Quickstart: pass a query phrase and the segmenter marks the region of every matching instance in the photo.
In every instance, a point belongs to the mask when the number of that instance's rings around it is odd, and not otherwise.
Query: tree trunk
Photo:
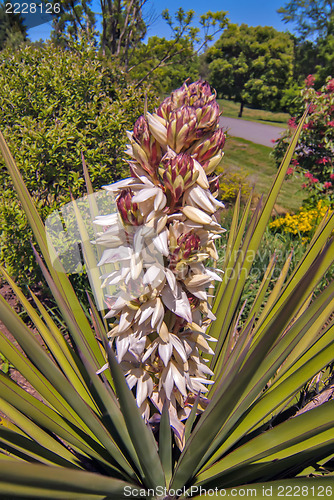
[[[242,100],[240,103],[240,108],[238,116],[240,119],[242,116],[244,106],[244,102]]]

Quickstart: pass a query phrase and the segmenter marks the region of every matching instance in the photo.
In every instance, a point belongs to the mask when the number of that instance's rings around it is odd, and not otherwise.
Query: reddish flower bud
[[[297,118],[293,117],[289,119],[287,125],[288,123],[288,126],[292,128],[296,128],[297,126],[295,121],[296,119]],[[276,140],[275,141],[276,143]]]
[[[170,113],[170,120],[167,127],[167,143],[177,154],[183,149],[189,146],[196,138],[197,118],[195,109],[191,107],[184,107]]]
[[[188,91],[190,96],[198,96],[198,98],[208,98],[212,96],[215,97],[215,94],[213,94],[212,90],[208,82],[203,80],[198,80],[188,86]]]
[[[168,158],[162,161],[162,166],[159,170],[159,172],[163,181],[167,194],[170,193],[172,198],[173,203],[177,202],[181,197],[184,191],[197,181],[198,173],[199,172],[195,171],[193,158],[188,153],[181,153],[172,158]]]
[[[190,256],[192,252],[195,252],[199,250],[200,246],[200,239],[197,235],[189,233],[184,235],[180,235],[177,241],[179,246],[180,246],[182,253],[184,259],[186,259]]]
[[[199,133],[202,133],[216,127],[218,123],[219,117],[220,112],[218,103],[214,100],[205,104],[205,98],[201,98],[194,103],[193,106],[196,110],[198,130],[197,134],[199,137]]]
[[[133,153],[136,159],[141,165],[150,175],[154,175],[161,159],[161,149],[159,144],[153,136],[150,131],[147,121],[144,116],[140,116],[135,123],[133,134],[134,143],[132,145]]]
[[[206,136],[200,141],[199,141],[191,148],[190,153],[196,158],[199,163],[204,163],[209,160],[220,152],[224,145],[226,137],[222,129],[218,129],[213,133],[211,133]]]
[[[214,197],[217,197],[219,192],[219,180],[220,176],[214,176],[210,178],[209,179],[209,189],[211,193]]]
[[[311,74],[305,79],[305,86],[308,87],[313,87],[315,81],[315,77]]]
[[[170,268],[178,272],[184,272],[187,268],[187,262],[193,261],[201,247],[201,242],[199,236],[192,232],[188,232],[188,233],[180,235],[177,239],[176,247],[174,249],[170,257]]]
[[[188,91],[188,87],[186,83],[184,83],[180,88],[176,90],[171,93],[172,109],[180,108],[181,107],[185,105],[188,105],[188,98],[189,94]]]
[[[144,147],[149,148],[151,135],[149,129],[148,124],[144,116],[142,114],[136,121],[134,125],[133,136],[137,143]]]
[[[193,310],[199,307],[200,303],[200,299],[188,293],[189,294],[187,294],[190,306],[192,310]]]
[[[123,223],[128,225],[137,226],[141,225],[143,220],[140,212],[136,203],[132,202],[133,193],[132,193],[131,189],[124,189],[120,194],[116,201],[118,210],[122,219]]]
[[[169,120],[169,117],[171,112],[174,108],[171,98],[171,97],[168,96],[160,105],[157,109],[156,111],[157,115],[161,117],[167,121]]]

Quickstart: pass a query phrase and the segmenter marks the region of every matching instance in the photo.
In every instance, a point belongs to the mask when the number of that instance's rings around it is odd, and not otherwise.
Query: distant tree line
[[[139,86],[146,82],[161,94],[168,92],[187,78],[196,79],[200,77],[207,79],[217,90],[219,96],[240,102],[240,117],[245,105],[274,110],[292,110],[302,82],[308,74],[315,74],[316,84],[319,88],[333,71],[334,63],[334,11],[333,0],[289,0],[278,11],[285,22],[294,27],[294,34],[278,31],[271,27],[239,25],[229,23],[226,12],[209,12],[201,16],[197,25],[194,11],[186,12],[181,8],[172,16],[167,9],[161,14],[170,28],[170,39],[155,36],[146,39],[147,32],[154,15],[149,14],[149,0],[100,0],[100,13],[93,12],[92,0],[61,0],[61,11],[54,17],[51,42],[68,49],[82,43],[90,45],[104,58],[122,70],[128,79]],[[21,18],[8,17],[4,11],[4,4],[0,4],[0,49],[22,43],[27,37]]]

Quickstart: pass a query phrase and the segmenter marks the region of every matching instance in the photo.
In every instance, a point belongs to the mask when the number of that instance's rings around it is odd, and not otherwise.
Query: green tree
[[[283,21],[294,24],[295,30],[299,36],[296,47],[296,68],[302,80],[309,74],[316,73],[316,85],[318,88],[325,83],[327,77],[333,73],[334,57],[333,59],[334,47],[334,4],[333,0],[289,0],[283,8],[278,9],[278,13],[281,14]]]
[[[167,92],[179,85],[188,78],[197,79],[199,70],[199,59],[198,54],[203,50],[216,34],[222,31],[228,23],[225,11],[209,12],[199,17],[199,26],[194,26],[195,14],[193,10],[186,12],[181,7],[172,17],[167,8],[161,13],[171,30],[171,40],[166,40],[165,38],[151,37],[146,44],[142,43],[138,45],[132,53],[128,70],[131,76],[138,81],[138,86],[146,79],[160,92]]]
[[[303,40],[300,38],[294,37],[294,80],[302,83],[307,76],[311,74],[315,73],[316,69],[319,64],[319,55],[318,48],[316,43],[309,40]]]
[[[329,75],[334,74],[334,21],[333,21],[331,30],[330,30],[325,38],[318,41],[319,64],[318,63],[316,74],[319,83],[323,84],[326,80]]]
[[[168,93],[170,90],[179,86],[188,78],[195,80],[198,78],[199,64],[198,57],[194,50],[192,43],[188,39],[182,38],[176,43],[172,40],[161,38],[155,36],[149,38],[146,44],[141,43],[136,50],[130,62],[129,72],[132,79],[139,82],[148,79],[150,84],[160,93]],[[171,57],[167,57],[170,53]]]
[[[136,47],[144,37],[146,33],[146,25],[143,16],[143,8],[148,0],[100,0],[102,20],[101,46],[103,54],[110,54],[114,56],[118,56],[127,67],[130,52],[132,48]]]
[[[11,47],[16,46],[23,42],[27,40],[27,31],[25,26],[24,26],[22,17],[18,14],[8,14],[6,11],[6,6],[5,2],[0,2],[0,50],[4,49],[6,45]]]
[[[54,17],[53,25],[52,40],[66,46],[70,40],[77,40],[83,39],[91,43],[96,44],[100,34],[100,45],[103,55],[110,55],[118,58],[119,62],[126,67],[128,62],[129,52],[135,46],[142,40],[146,33],[146,25],[143,18],[143,7],[147,0],[100,0],[101,11],[98,13],[93,12],[92,7],[92,0],[63,0],[61,3],[61,10],[59,14]],[[101,33],[96,32],[96,14],[101,15]],[[56,4],[59,0],[51,0]]]
[[[91,8],[92,0],[62,0],[60,4],[61,8],[59,14],[56,14],[53,20],[53,30],[51,34],[52,40],[58,44],[67,45],[69,39],[77,41],[83,38],[90,42],[94,40],[96,22],[96,18]],[[53,0],[53,4],[60,3],[56,0]]]
[[[282,19],[287,23],[295,23],[295,29],[299,34],[302,39],[309,38],[310,36],[314,38],[325,38],[329,32],[334,19],[334,4],[333,0],[289,0],[284,7],[281,7],[277,12],[282,15]]]
[[[240,103],[239,117],[241,118],[244,104],[256,106],[273,110],[279,108],[282,94],[292,76],[293,66],[293,42],[290,34],[276,31],[273,27],[252,27],[245,25],[230,24],[213,47],[207,50],[206,56],[209,66],[210,82],[222,97],[226,97]]]

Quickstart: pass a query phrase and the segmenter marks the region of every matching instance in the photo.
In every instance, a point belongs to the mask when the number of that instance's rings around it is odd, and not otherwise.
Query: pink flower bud
[[[196,158],[199,163],[205,163],[220,152],[224,145],[226,137],[222,129],[218,129],[213,133],[211,133],[206,136],[200,141],[199,141],[192,147],[190,151],[192,155]]]
[[[315,81],[315,77],[311,74],[305,79],[305,86],[308,87],[313,87]]]
[[[330,92],[334,92],[334,79],[331,79],[327,84],[326,89]]]
[[[144,116],[140,116],[135,123],[134,127],[133,136],[134,142],[132,146],[134,157],[149,174],[154,176],[161,159],[161,149],[159,144],[153,136],[150,131],[147,121]]]
[[[122,190],[119,196],[116,201],[118,210],[122,219],[123,223],[134,226],[138,226],[142,224],[143,219],[139,211],[137,203],[132,202],[133,193],[130,188]]]
[[[187,83],[186,85],[186,81],[180,88],[176,90],[171,93],[171,97],[172,105],[173,109],[179,108],[185,105],[188,105],[188,95],[189,95]]]
[[[174,108],[172,101],[170,96],[168,96],[160,105],[157,109],[156,111],[157,115],[161,117],[167,121],[169,120],[169,117],[171,112]]]
[[[170,256],[170,269],[178,272],[183,272],[187,270],[187,261],[191,260],[201,248],[201,242],[199,236],[192,232],[188,232],[188,233],[180,235],[177,239],[176,246]]]
[[[197,181],[198,173],[194,167],[194,160],[188,153],[181,153],[172,158],[165,159],[162,163],[162,168],[158,169],[162,178],[163,184],[165,186],[167,197],[170,193],[172,199],[170,200],[173,205],[180,199],[184,191]]]
[[[177,154],[183,149],[189,146],[196,138],[197,118],[195,108],[187,106],[189,107],[184,107],[170,113],[170,120],[167,127],[167,143]]]
[[[219,180],[220,176],[215,176],[213,177],[208,179],[209,181],[209,189],[211,193],[216,198],[219,192]]]
[[[192,295],[188,292],[188,298],[191,309],[194,310],[199,307],[200,303],[200,299]]]
[[[195,252],[199,250],[200,246],[200,238],[195,234],[194,234],[189,233],[184,235],[180,235],[177,241],[180,248],[181,249],[183,258],[186,259],[190,256],[192,252]]]
[[[218,123],[219,117],[220,112],[218,103],[214,100],[205,104],[205,98],[201,98],[194,103],[193,106],[196,110],[198,129],[199,129],[197,134],[199,137],[199,132],[203,133],[204,132],[216,127]]]
[[[198,96],[198,98],[206,97],[207,98],[212,96],[215,97],[215,94],[213,94],[212,90],[208,82],[203,80],[198,80],[188,86],[188,91],[190,96],[194,96],[194,95]]]

